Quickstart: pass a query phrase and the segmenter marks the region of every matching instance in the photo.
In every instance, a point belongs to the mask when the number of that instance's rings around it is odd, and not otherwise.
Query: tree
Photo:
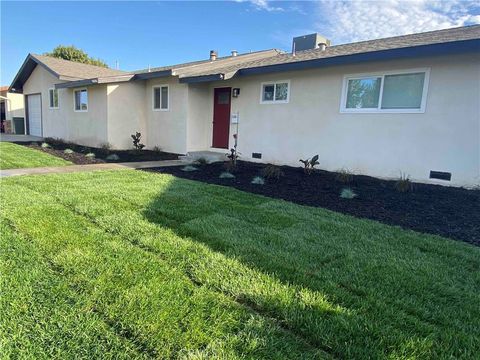
[[[104,67],[108,68],[108,66],[105,62],[100,59],[92,58],[86,53],[82,50],[77,48],[74,45],[70,46],[58,45],[53,51],[49,53],[45,53],[45,55],[62,59],[93,65]]]

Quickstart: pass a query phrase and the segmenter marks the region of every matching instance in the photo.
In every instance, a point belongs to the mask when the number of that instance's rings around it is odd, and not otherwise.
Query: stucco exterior
[[[23,95],[25,96],[36,94],[41,94],[42,128],[42,135],[45,137],[51,137],[58,138],[90,146],[97,146],[108,141],[107,128],[107,89],[106,85],[93,86],[88,89],[88,112],[74,112],[73,89],[58,89],[59,105],[58,109],[51,109],[49,105],[49,89],[54,88],[54,85],[61,82],[55,77],[42,67],[37,66],[31,75],[25,83],[23,89]]]
[[[239,113],[238,138],[238,148],[244,160],[259,161],[251,158],[253,152],[262,153],[262,162],[299,166],[299,159],[320,154],[320,168],[331,170],[345,168],[358,173],[393,179],[403,173],[418,181],[443,182],[429,179],[430,170],[452,172],[451,184],[472,186],[480,183],[480,56],[476,54],[462,55],[371,63],[247,77],[211,84],[207,96],[203,96],[200,104],[191,102],[189,129],[207,134],[206,144],[211,144],[212,126],[213,88],[226,86],[241,88],[241,96],[232,99],[231,113]],[[430,68],[430,75],[425,113],[412,114],[404,113],[340,113],[340,104],[344,75],[349,74],[411,69]],[[260,104],[261,82],[278,80],[290,80],[290,98],[287,104]],[[189,151],[198,150],[200,144],[193,140],[189,142]],[[233,135],[237,125],[231,124],[229,145],[233,145]]]
[[[7,92],[6,95],[7,100],[6,103],[6,120],[11,121],[14,117],[18,117],[25,118],[24,98],[22,94],[19,94]]]

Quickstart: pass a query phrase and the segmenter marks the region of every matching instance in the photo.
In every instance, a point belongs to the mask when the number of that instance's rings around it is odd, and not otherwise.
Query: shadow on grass
[[[475,297],[470,282],[471,266],[478,266],[480,261],[468,253],[468,246],[379,224],[371,221],[356,219],[322,209],[304,207],[218,186],[201,184],[174,178],[143,211],[144,217],[150,222],[172,230],[175,234],[207,247],[192,247],[188,250],[188,273],[193,282],[220,291],[262,315],[275,318],[284,328],[329,353],[339,357],[384,357],[390,355],[432,357],[447,353],[455,356],[465,349],[472,352],[470,326]],[[452,288],[451,283],[458,284],[456,289]]]

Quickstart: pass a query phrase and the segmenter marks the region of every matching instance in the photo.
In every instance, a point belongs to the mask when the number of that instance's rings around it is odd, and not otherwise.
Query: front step
[[[201,158],[204,158],[209,163],[225,161],[227,160],[226,153],[215,152],[211,151],[193,151],[195,152],[190,152],[185,155],[179,156],[179,160],[184,160],[190,162],[194,162]]]

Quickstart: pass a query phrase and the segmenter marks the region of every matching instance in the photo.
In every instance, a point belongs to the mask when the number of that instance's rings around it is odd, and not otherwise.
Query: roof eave
[[[59,74],[58,74],[41,62],[35,58],[32,54],[28,54],[22,65],[16,75],[14,79],[9,87],[8,92],[23,93],[23,86],[26,81],[30,76],[33,71],[37,65],[40,65],[53,75],[59,79]]]
[[[174,75],[172,70],[170,69],[168,70],[154,71],[150,72],[135,74],[132,80],[145,80],[154,78],[169,77]]]
[[[194,76],[180,77],[179,80],[180,83],[195,83],[208,82],[215,81],[224,80],[225,77],[224,74],[218,73],[220,74],[202,75],[198,76]]]
[[[466,40],[408,47],[383,50],[354,54],[323,58],[301,61],[255,67],[241,69],[236,73],[240,76],[261,74],[277,72],[301,70],[318,67],[349,64],[366,62],[398,59],[416,57],[421,57],[462,53],[480,51],[480,39]]]

